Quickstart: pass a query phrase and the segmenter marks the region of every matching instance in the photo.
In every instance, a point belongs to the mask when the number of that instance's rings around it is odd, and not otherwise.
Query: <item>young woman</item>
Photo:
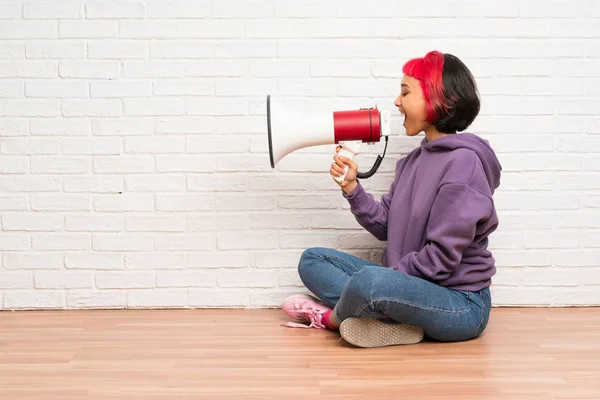
[[[356,178],[357,164],[351,160],[335,156],[330,172],[333,177],[342,175],[347,164],[349,171],[343,183],[338,183],[359,224],[381,241],[388,241],[380,265],[331,249],[313,248],[304,251],[299,263],[299,274],[304,284],[319,299],[306,295],[291,296],[281,305],[286,314],[298,322],[310,322],[309,326],[296,323],[286,325],[321,328],[338,329],[345,340],[358,347],[375,347],[420,342],[424,335],[438,341],[461,341],[478,337],[487,326],[491,307],[490,286],[496,263],[488,248],[488,237],[499,225],[492,196],[500,181],[501,166],[488,142],[471,133],[457,133],[465,130],[479,113],[480,104],[475,80],[466,66],[455,56],[434,51],[421,58],[411,59],[404,66],[401,93],[394,103],[404,117],[404,126],[409,137],[424,132],[425,137],[417,148],[396,163],[395,178],[388,193],[378,201],[364,189]]]

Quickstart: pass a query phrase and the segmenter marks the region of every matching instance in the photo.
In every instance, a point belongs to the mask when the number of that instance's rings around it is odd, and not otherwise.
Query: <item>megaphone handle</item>
[[[351,142],[347,143],[341,142],[339,143],[342,147],[338,153],[337,152],[338,156],[346,157],[347,158],[353,160],[355,156],[358,152],[360,142]],[[334,177],[337,181],[341,183],[343,182],[348,171],[348,166],[345,166],[344,174],[339,177]]]
[[[348,150],[342,147],[338,153],[338,156],[340,156],[353,160],[355,155],[355,154]],[[344,170],[344,174],[339,177],[335,177],[336,180],[341,183],[343,182],[348,171],[348,166],[346,165]]]

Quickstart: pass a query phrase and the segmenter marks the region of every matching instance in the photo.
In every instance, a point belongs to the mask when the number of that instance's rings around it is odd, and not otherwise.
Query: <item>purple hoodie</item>
[[[382,260],[383,266],[457,290],[478,291],[491,285],[491,278],[496,271],[494,258],[488,248],[488,236],[498,227],[498,220],[492,196],[500,182],[501,166],[488,142],[469,132],[446,136],[429,142],[424,138],[419,147],[396,163],[395,178],[388,193],[383,195],[380,203],[359,184],[350,194],[341,193],[347,198],[358,223],[380,240],[388,242]]]

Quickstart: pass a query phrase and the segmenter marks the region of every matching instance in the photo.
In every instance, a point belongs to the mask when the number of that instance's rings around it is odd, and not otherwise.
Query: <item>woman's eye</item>
[[[403,96],[401,97],[405,97],[408,93],[402,93],[401,95]]]

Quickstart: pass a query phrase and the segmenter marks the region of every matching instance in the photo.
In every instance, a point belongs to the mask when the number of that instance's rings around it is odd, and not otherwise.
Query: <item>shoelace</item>
[[[322,322],[322,315],[318,311],[311,307],[305,305],[308,303],[305,301],[300,304],[294,302],[293,304],[295,309],[305,317],[310,323],[310,325],[303,324],[294,322],[289,322],[281,325],[283,326],[295,328],[307,328],[326,329],[326,326]]]

